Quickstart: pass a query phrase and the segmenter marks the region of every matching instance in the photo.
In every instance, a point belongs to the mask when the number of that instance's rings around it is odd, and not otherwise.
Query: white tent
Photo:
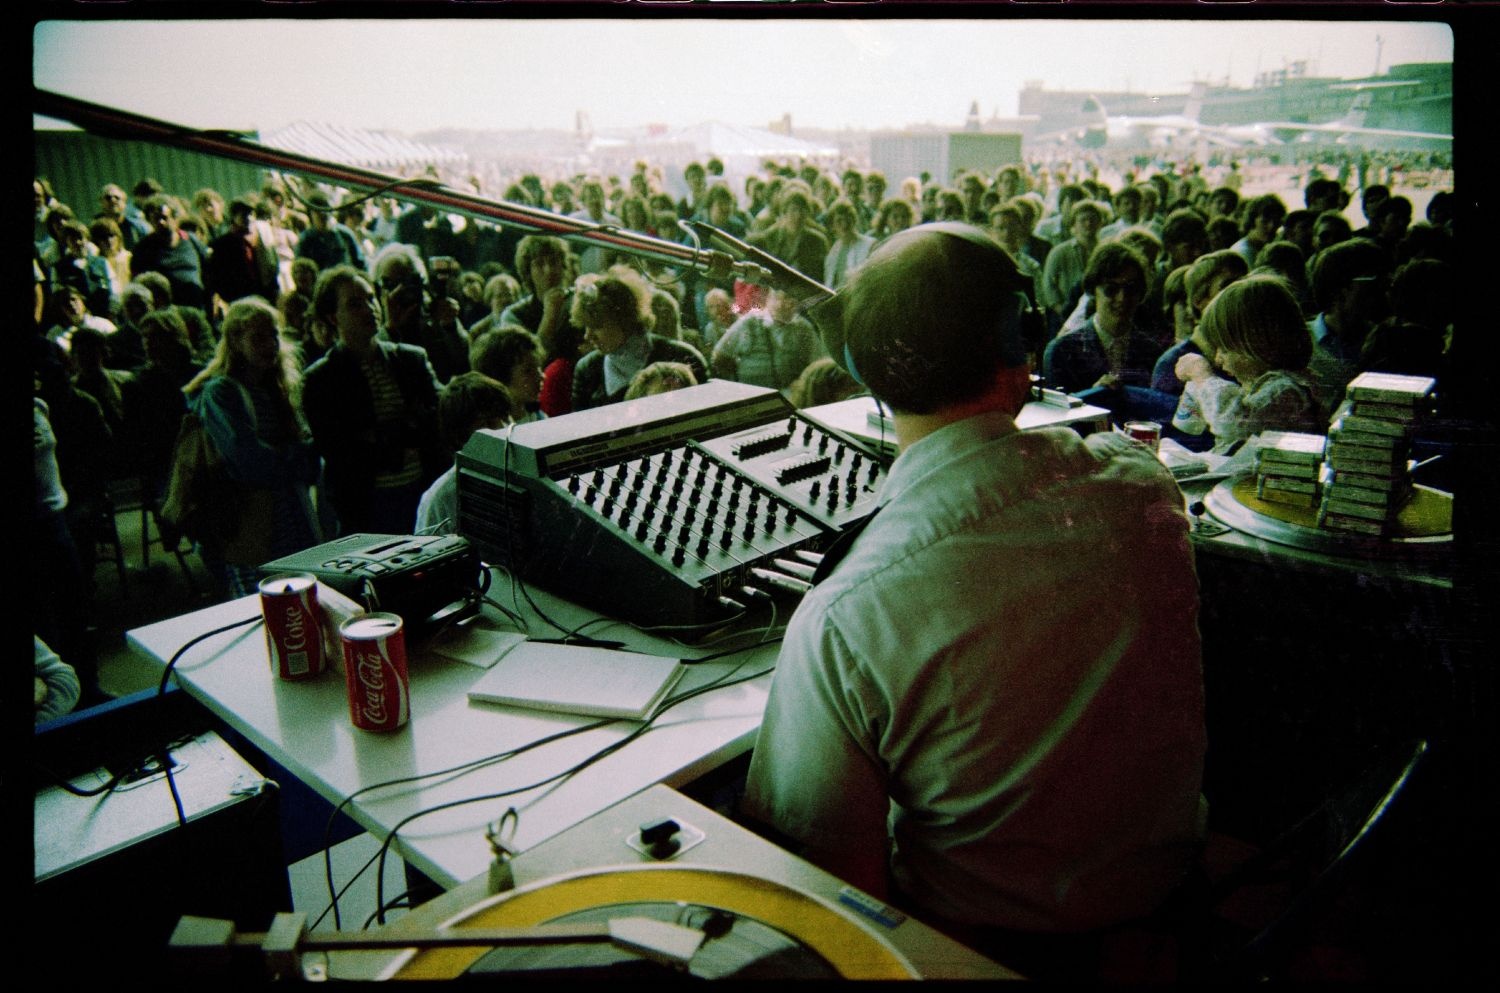
[[[685,190],[679,169],[690,161],[704,162],[710,157],[717,157],[724,164],[726,176],[737,179],[760,172],[764,161],[771,160],[778,162],[807,160],[823,164],[835,164],[841,155],[839,149],[764,129],[728,124],[718,121],[708,121],[645,139],[637,146],[642,156],[665,165],[679,167],[665,178],[679,193]]]
[[[414,173],[429,165],[437,166],[462,164],[468,156],[462,151],[416,142],[390,134],[333,124],[300,121],[261,136],[260,142],[267,146],[327,161],[379,170],[392,170],[407,174]]]

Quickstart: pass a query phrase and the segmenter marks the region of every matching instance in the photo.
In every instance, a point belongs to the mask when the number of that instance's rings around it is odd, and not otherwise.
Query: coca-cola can
[[[321,634],[322,612],[318,599],[316,578],[309,574],[282,574],[263,579],[258,585],[271,670],[282,679],[295,681],[313,678],[324,672],[328,665]]]
[[[395,614],[378,612],[356,617],[344,623],[340,629],[351,720],[355,727],[372,731],[390,731],[404,726],[409,721],[409,680],[402,618]]]

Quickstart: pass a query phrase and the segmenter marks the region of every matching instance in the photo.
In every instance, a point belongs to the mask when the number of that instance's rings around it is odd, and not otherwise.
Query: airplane
[[[1199,120],[1206,86],[1195,83],[1183,114],[1155,116],[1109,116],[1099,98],[1090,95],[1084,102],[1079,112],[1092,118],[1088,123],[1033,138],[1033,142],[1077,145],[1082,148],[1191,146],[1204,144],[1225,147],[1269,146],[1322,141],[1342,145],[1437,144],[1452,143],[1452,134],[1370,127],[1364,125],[1373,99],[1373,90],[1385,84],[1353,84],[1340,88],[1356,90],[1348,113],[1334,121],[1319,123],[1287,121],[1254,122],[1241,125],[1209,125]]]
[[[1355,95],[1348,111],[1337,120],[1323,123],[1293,122],[1257,122],[1245,125],[1215,127],[1219,133],[1247,144],[1268,145],[1325,141],[1340,145],[1440,144],[1453,142],[1452,134],[1365,126],[1365,121],[1371,108],[1375,89],[1404,83],[1389,83],[1351,84],[1332,88],[1355,90]]]

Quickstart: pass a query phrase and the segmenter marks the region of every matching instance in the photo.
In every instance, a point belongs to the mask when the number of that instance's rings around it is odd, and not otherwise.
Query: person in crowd
[[[140,324],[147,313],[154,309],[154,300],[150,288],[134,280],[125,285],[120,295],[120,304],[117,316],[118,323],[116,333],[106,337],[107,347],[107,363],[112,369],[135,370],[145,364],[145,354]]]
[[[1274,193],[1268,193],[1251,199],[1245,211],[1245,222],[1244,235],[1230,247],[1241,254],[1249,267],[1256,265],[1256,258],[1261,249],[1275,239],[1287,211],[1284,202]]]
[[[1348,193],[1337,180],[1320,176],[1309,181],[1304,188],[1304,207],[1316,215],[1331,211],[1337,213],[1342,212],[1351,200]]]
[[[494,329],[471,339],[469,362],[471,370],[482,373],[505,387],[511,402],[510,419],[516,423],[526,423],[546,417],[539,405],[543,377],[538,340],[529,332],[513,327]]]
[[[863,393],[864,389],[851,375],[829,357],[825,356],[811,362],[797,377],[787,391],[787,398],[796,409],[803,409],[837,402]]]
[[[372,263],[372,270],[385,316],[385,331],[391,340],[417,346],[424,350],[441,383],[468,369],[469,336],[458,320],[458,304],[441,286],[430,296],[428,290],[428,269],[411,245],[396,243],[383,248]]]
[[[623,225],[621,218],[607,210],[603,183],[599,178],[594,177],[584,181],[580,189],[581,207],[568,215],[573,218],[597,224],[619,227]],[[585,273],[602,271],[612,263],[614,254],[597,245],[590,245],[578,255],[579,272]]]
[[[1101,244],[1094,250],[1083,277],[1082,288],[1095,302],[1094,313],[1080,329],[1060,335],[1047,344],[1043,357],[1044,377],[1049,385],[1073,394],[1093,388],[1148,387],[1153,366],[1164,344],[1137,325],[1137,314],[1148,288],[1148,265],[1139,252],[1117,241]]]
[[[63,239],[62,230],[65,225],[75,221],[76,217],[71,207],[55,201],[44,216],[45,237],[36,243],[36,258],[45,271],[49,272],[60,260],[63,254]]]
[[[310,225],[301,233],[296,250],[297,257],[312,259],[321,271],[340,265],[350,265],[358,269],[366,268],[366,260],[357,236],[345,226],[334,219],[334,208],[327,194],[316,189],[305,197]]]
[[[1454,269],[1449,263],[1435,259],[1419,258],[1404,263],[1393,274],[1390,291],[1390,317],[1375,325],[1365,339],[1358,366],[1360,371],[1376,371],[1438,378],[1440,384],[1446,369],[1448,348],[1460,297],[1459,286]]]
[[[1222,453],[1266,430],[1320,434],[1326,430],[1328,410],[1307,367],[1312,355],[1312,344],[1295,297],[1281,279],[1268,275],[1250,275],[1231,284],[1215,296],[1202,317],[1201,328],[1212,359],[1196,354],[1185,355],[1177,361],[1176,371],[1215,438],[1214,451]]]
[[[1162,266],[1169,270],[1192,264],[1195,260],[1210,250],[1206,223],[1201,214],[1189,208],[1183,208],[1170,212],[1163,223],[1161,233],[1164,255]]]
[[[64,285],[50,293],[48,300],[51,323],[45,333],[47,339],[55,343],[65,352],[70,349],[72,336],[80,328],[91,328],[108,337],[116,333],[116,327],[110,320],[91,314],[82,292],[75,287]]]
[[[874,246],[874,238],[858,231],[858,215],[852,201],[840,198],[830,208],[828,214],[830,229],[833,235],[833,243],[824,262],[823,284],[836,290],[844,284],[850,275],[864,260]]]
[[[1197,857],[1206,813],[1201,795],[1205,739],[1197,586],[1181,494],[1151,450],[1109,431],[1083,438],[1063,428],[1019,432],[1014,421],[1030,391],[1017,311],[995,308],[1024,289],[1010,260],[989,237],[957,235],[946,226],[913,228],[881,245],[819,320],[829,344],[892,411],[899,453],[882,490],[882,507],[841,555],[830,555],[787,627],[749,772],[743,811],[789,837],[803,856],[882,900],[905,908],[1028,976],[1061,980],[1085,974],[1108,929],[1151,914],[1180,883]],[[1111,577],[1084,590],[1073,589],[1078,576]]]
[[[305,257],[294,258],[289,267],[289,271],[292,287],[304,296],[312,297],[320,270],[319,266],[313,259]]]
[[[202,269],[207,260],[207,248],[194,236],[180,231],[178,209],[172,198],[157,195],[145,204],[146,217],[153,226],[151,233],[132,246],[131,273],[137,277],[146,272],[159,272],[169,280],[174,304],[202,310],[207,304]]]
[[[553,184],[550,191],[550,201],[553,212],[566,216],[572,215],[578,209],[575,201],[574,190],[570,182],[560,181]]]
[[[1413,214],[1413,206],[1411,200],[1403,196],[1390,196],[1384,200],[1375,208],[1371,226],[1374,232],[1374,240],[1384,248],[1394,259],[1399,245],[1410,227]]]
[[[864,175],[864,198],[869,211],[871,227],[874,223],[874,218],[878,216],[883,206],[888,185],[886,175],[879,170],[872,170]]]
[[[693,160],[684,167],[683,177],[688,189],[687,195],[675,204],[675,210],[681,219],[693,219],[704,209],[706,192],[708,188],[707,173],[702,163]]]
[[[72,712],[79,702],[82,693],[77,672],[65,662],[39,637],[34,635],[34,680],[33,684],[34,724],[41,725]]]
[[[255,593],[262,563],[319,544],[324,537],[309,491],[319,480],[320,464],[301,418],[299,396],[301,374],[294,351],[281,337],[276,310],[260,296],[249,296],[231,303],[224,314],[222,334],[213,360],[183,389],[188,403],[224,461],[226,474],[237,485],[232,532],[200,541],[202,558],[217,571],[229,598]]]
[[[114,311],[116,304],[113,286],[115,278],[107,259],[91,251],[89,229],[79,221],[69,220],[59,226],[61,251],[57,262],[52,266],[50,274],[52,289],[71,287],[80,293],[90,313],[105,318]]]
[[[704,301],[705,320],[700,324],[699,333],[704,353],[710,355],[720,339],[737,318],[733,309],[733,298],[728,290],[718,287],[713,287],[705,294]]]
[[[799,314],[797,300],[785,292],[774,290],[768,295],[766,310],[747,313],[731,326],[715,347],[712,358],[714,372],[718,377],[786,391],[810,362],[824,354],[816,331],[807,318]]]
[[[650,364],[636,373],[625,393],[624,400],[628,401],[698,385],[698,381],[691,367],[682,362],[664,361]]]
[[[1307,208],[1289,211],[1282,223],[1282,231],[1280,237],[1295,244],[1303,254],[1304,259],[1310,259],[1313,253],[1313,235],[1317,214]]]
[[[91,624],[91,594],[77,546],[68,523],[70,497],[64,485],[58,462],[59,439],[52,426],[50,406],[41,395],[33,396],[33,447],[35,494],[34,514],[25,543],[36,572],[30,585],[29,600],[35,635],[54,647],[74,671],[85,706],[104,700],[98,684],[97,659],[89,632]],[[41,362],[61,367],[62,357],[52,346],[41,350]]]
[[[514,403],[504,386],[477,369],[456,376],[443,387],[437,397],[437,429],[443,446],[449,453],[449,465],[422,494],[417,505],[413,530],[414,534],[458,533],[457,469],[455,457],[475,432],[484,429],[500,429],[510,423]]]
[[[1222,215],[1210,219],[1207,223],[1208,241],[1209,246],[1212,251],[1231,249],[1239,241],[1241,234],[1239,224],[1231,217]]]
[[[806,275],[816,279],[822,275],[824,262],[829,250],[828,239],[811,225],[815,210],[811,196],[798,187],[781,192],[777,220],[769,229],[748,239],[751,244],[762,249]]]
[[[1282,278],[1293,292],[1309,318],[1316,310],[1312,303],[1311,291],[1306,278],[1307,260],[1301,249],[1294,243],[1288,240],[1277,240],[1269,243],[1258,252],[1252,272],[1268,272]]]
[[[205,272],[205,288],[219,314],[232,302],[248,296],[257,296],[269,302],[277,301],[279,293],[279,259],[273,247],[266,241],[265,224],[255,220],[253,202],[237,197],[227,206],[228,230],[214,239],[209,246],[210,253]]]
[[[1084,288],[1085,274],[1092,254],[1098,242],[1098,234],[1104,215],[1104,208],[1094,201],[1083,200],[1072,204],[1067,229],[1071,237],[1055,246],[1048,255],[1041,280],[1037,286],[1037,301],[1047,313],[1050,326],[1058,330],[1077,305]],[[1146,290],[1143,282],[1142,293]]]
[[[1069,183],[1059,187],[1054,211],[1042,217],[1038,222],[1035,229],[1036,235],[1056,246],[1070,236],[1071,223],[1070,212],[1075,204],[1087,198],[1086,192],[1082,186],[1074,183]]]
[[[120,439],[125,431],[125,384],[131,377],[131,373],[107,367],[109,337],[94,328],[80,327],[73,332],[69,356],[72,368],[72,383],[75,388],[89,395],[98,403],[106,425],[112,438]],[[118,478],[127,465],[120,447],[112,444],[104,469],[110,479]]]
[[[1113,240],[1127,229],[1142,222],[1142,205],[1143,195],[1140,187],[1133,185],[1126,185],[1114,196],[1113,204],[1116,218],[1101,228],[1098,236],[1101,241]]]
[[[195,358],[187,325],[178,311],[170,307],[149,311],[139,322],[145,363],[122,387],[124,393],[126,436],[123,442],[133,464],[138,467],[148,499],[155,504],[164,496],[182,416],[186,409],[182,388],[202,370],[203,364]]]
[[[483,299],[488,308],[488,313],[481,317],[469,327],[469,332],[471,343],[487,332],[501,327],[504,311],[521,297],[520,283],[510,273],[498,273],[489,278],[483,285]]]
[[[1184,384],[1175,371],[1179,359],[1186,354],[1211,355],[1199,323],[1202,315],[1215,296],[1225,287],[1249,274],[1249,268],[1240,254],[1229,249],[1206,254],[1187,267],[1183,280],[1183,290],[1187,305],[1188,335],[1179,337],[1174,333],[1175,343],[1162,352],[1154,366],[1150,385],[1152,389],[1175,396],[1181,396]]]
[[[112,313],[117,312],[123,290],[131,280],[130,265],[130,253],[124,246],[121,231],[117,223],[110,219],[101,217],[94,220],[89,226],[89,238],[99,256],[109,265],[111,294],[116,306]]]
[[[1209,223],[1220,217],[1234,218],[1238,213],[1241,203],[1239,192],[1227,186],[1221,186],[1214,189],[1209,195],[1206,203]]]
[[[1314,222],[1313,243],[1314,252],[1309,262],[1319,253],[1334,245],[1353,238],[1353,231],[1348,219],[1338,212],[1329,211],[1318,215]]]
[[[1389,315],[1388,291],[1391,267],[1387,254],[1368,238],[1350,238],[1318,253],[1312,264],[1312,291],[1319,312],[1307,325],[1315,344],[1310,369],[1325,396],[1341,395],[1348,382],[1357,374],[1366,336],[1374,325]]]
[[[625,266],[614,266],[605,273],[580,275],[574,287],[570,318],[573,325],[584,327],[586,340],[594,349],[577,361],[572,383],[572,410],[582,410],[622,400],[634,375],[646,366],[659,361],[676,361],[688,364],[700,382],[708,379],[703,357],[691,346],[652,334],[653,317],[650,307],[650,290],[641,274]]]
[[[41,176],[33,180],[34,200],[34,221],[33,242],[36,253],[40,256],[44,243],[50,236],[46,228],[46,215],[58,201],[49,181]]]
[[[194,193],[192,199],[192,207],[194,215],[198,220],[202,230],[202,238],[208,243],[228,231],[228,222],[226,216],[226,206],[223,196],[211,188],[201,188]]]
[[[898,198],[884,201],[876,216],[871,233],[877,243],[888,238],[897,232],[913,226],[916,220],[916,213],[910,201]]]
[[[1370,184],[1365,186],[1361,194],[1361,211],[1366,223],[1364,227],[1355,231],[1353,236],[1377,240],[1376,213],[1380,205],[1392,196],[1388,186],[1384,184]]]
[[[133,252],[134,246],[151,233],[151,228],[140,211],[128,209],[129,203],[125,189],[111,182],[102,187],[100,194],[101,209],[98,216],[114,221],[120,230],[125,250]]]
[[[325,485],[342,533],[406,533],[421,494],[444,467],[445,460],[436,436],[437,379],[425,352],[419,346],[380,339],[379,310],[373,285],[362,272],[342,265],[321,274],[314,295],[314,316],[336,330],[336,344],[304,373],[303,406],[317,448],[325,463]]]

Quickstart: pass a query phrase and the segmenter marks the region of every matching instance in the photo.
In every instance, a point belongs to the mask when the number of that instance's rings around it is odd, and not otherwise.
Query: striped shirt
[[[381,352],[376,352],[374,356],[361,362],[361,368],[370,387],[377,425],[399,423],[405,415],[405,402],[397,382],[387,365]],[[422,469],[418,451],[408,446],[399,469],[377,473],[373,484],[378,489],[401,487],[420,481]]]

